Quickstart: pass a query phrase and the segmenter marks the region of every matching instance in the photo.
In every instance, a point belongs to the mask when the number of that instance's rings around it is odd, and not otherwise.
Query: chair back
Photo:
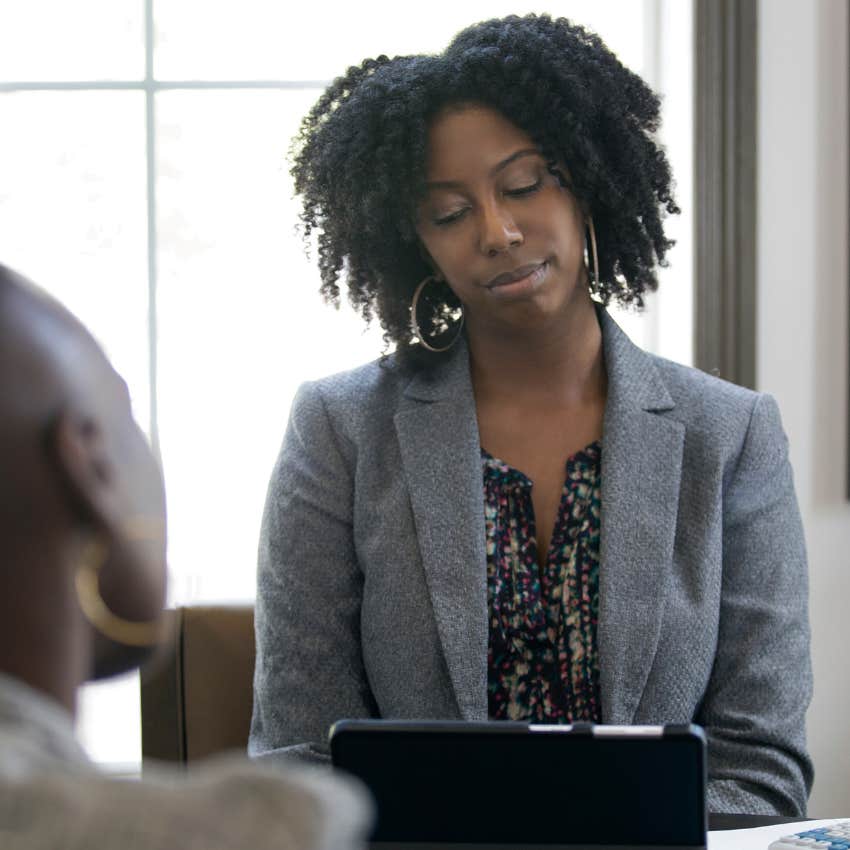
[[[141,674],[142,735],[143,761],[160,760],[185,763],[226,750],[246,751],[252,711],[255,644],[252,606],[194,606],[179,608],[166,612],[173,627],[163,653]]]

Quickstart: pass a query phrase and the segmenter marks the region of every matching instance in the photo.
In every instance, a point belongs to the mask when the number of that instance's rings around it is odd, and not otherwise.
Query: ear
[[[116,499],[115,487],[116,481],[115,468],[108,455],[102,427],[96,417],[86,412],[65,409],[58,414],[47,434],[48,451],[74,511],[82,522],[103,529],[113,528],[117,519],[116,508],[120,500]]]

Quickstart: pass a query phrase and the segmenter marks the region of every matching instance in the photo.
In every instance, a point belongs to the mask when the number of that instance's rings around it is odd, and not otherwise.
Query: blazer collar
[[[597,313],[602,332],[604,357],[608,379],[608,407],[661,411],[672,409],[675,405],[656,367],[652,356],[634,344],[604,308],[598,306]],[[459,393],[472,396],[468,346],[462,335],[451,353],[433,369],[416,373],[403,392],[405,397],[422,401],[435,401],[458,398]]]
[[[474,403],[469,362],[469,351],[465,338],[461,336],[450,352],[435,367],[415,373],[404,391],[404,397],[427,402],[446,400],[457,400],[462,396],[469,399],[474,409]]]
[[[658,372],[653,357],[633,343],[606,310],[599,307],[597,311],[602,332],[604,357],[608,381],[608,395],[606,414],[613,408],[617,410],[633,410],[662,411],[672,409],[675,405],[666,385]]]

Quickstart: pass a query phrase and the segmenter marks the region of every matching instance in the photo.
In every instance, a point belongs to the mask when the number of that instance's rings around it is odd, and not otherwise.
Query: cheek
[[[431,235],[426,238],[420,238],[425,254],[441,273],[450,280],[456,278],[459,270],[468,266],[463,240],[454,235],[442,234],[438,235]]]
[[[583,259],[585,242],[584,231],[584,220],[579,211],[559,203],[558,206],[550,210],[549,220],[551,227],[550,237],[557,247],[557,251],[566,259]]]

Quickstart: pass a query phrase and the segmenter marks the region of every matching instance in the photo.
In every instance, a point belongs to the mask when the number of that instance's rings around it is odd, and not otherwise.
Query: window
[[[690,4],[670,0],[557,0],[542,8],[522,0],[473,0],[464,4],[441,1],[402,8],[388,0],[365,0],[357,5],[246,0],[214,3],[184,0],[5,0],[0,13],[0,259],[55,293],[90,326],[131,386],[134,409],[162,459],[169,505],[170,603],[253,599],[257,537],[265,490],[295,389],[303,380],[351,367],[381,354],[380,329],[365,330],[347,307],[332,311],[318,297],[318,277],[294,233],[295,214],[285,154],[299,120],[329,80],[368,55],[439,51],[459,28],[482,18],[544,10],[571,18],[597,31],[626,64],[665,93],[664,137],[676,172],[683,215],[671,228],[679,243],[646,314],[618,316],[639,344],[691,363],[691,32]],[[99,761],[134,765],[140,759],[137,678],[85,688],[79,730],[90,751]]]

